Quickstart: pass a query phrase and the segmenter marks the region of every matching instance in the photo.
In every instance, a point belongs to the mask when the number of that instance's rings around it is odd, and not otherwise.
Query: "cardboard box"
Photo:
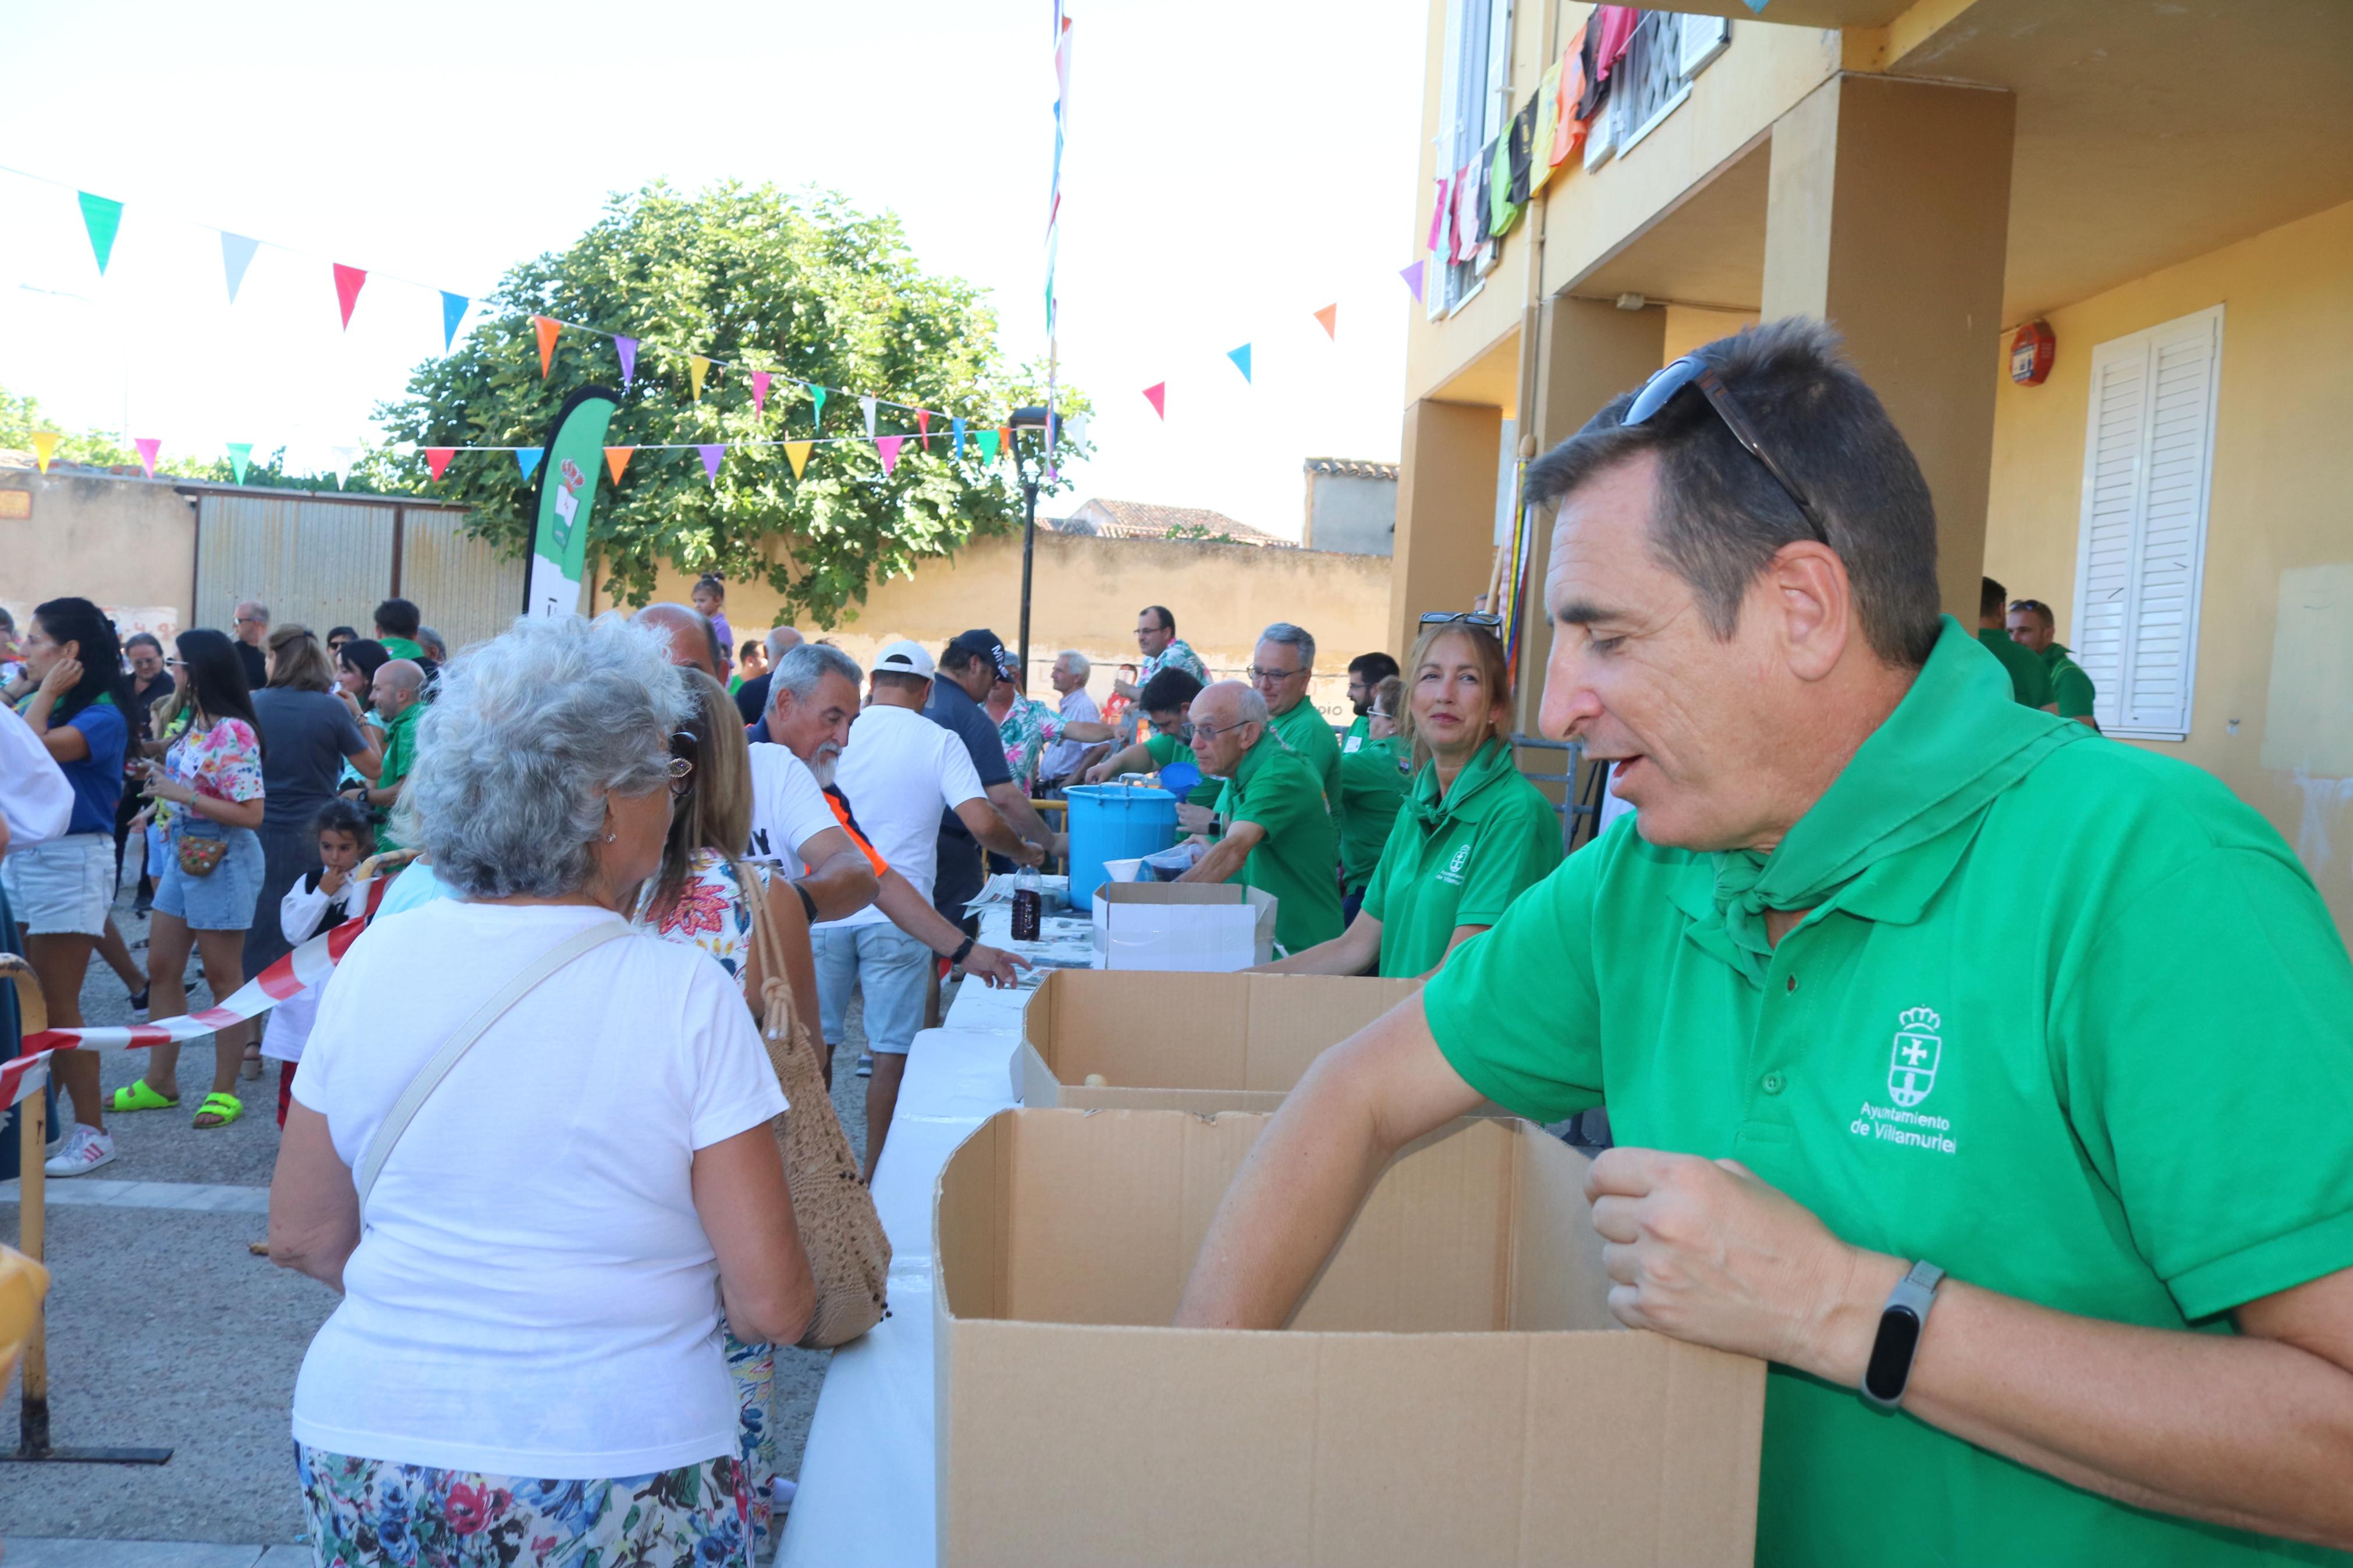
[[[1526,1122],[1466,1121],[1414,1145],[1387,1171],[1285,1332],[1167,1328],[1207,1226],[1265,1116],[1063,1109],[1001,1111],[962,1145],[942,1171],[934,1215],[938,1561],[951,1568],[1118,1564],[1366,1568],[1545,1563],[1695,1568],[1752,1561],[1765,1364],[1616,1326],[1582,1189],[1585,1158]]]
[[[1092,901],[1096,966],[1105,969],[1230,973],[1271,960],[1278,900],[1261,889],[1232,884],[1113,883],[1096,889]]]
[[[1193,974],[1067,970],[1048,976],[1024,1006],[1023,1044],[1012,1060],[1013,1090],[1026,1106],[1272,1112],[1319,1053],[1369,1024],[1419,989],[1419,980],[1279,974]],[[1089,1075],[1103,1076],[1107,1086],[1088,1087]]]

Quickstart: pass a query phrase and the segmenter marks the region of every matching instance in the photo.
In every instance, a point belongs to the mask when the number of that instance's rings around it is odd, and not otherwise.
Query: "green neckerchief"
[[[1485,803],[1477,797],[1500,778],[1515,775],[1510,749],[1496,738],[1489,737],[1465,764],[1443,796],[1439,795],[1434,760],[1424,764],[1415,776],[1403,805],[1427,831],[1451,818],[1477,816]]]
[[[2044,665],[2055,672],[2061,662],[2072,662],[2071,651],[2065,647],[2054,641],[2046,647],[2040,657]]]
[[[2006,667],[1967,629],[1947,616],[1935,649],[1905,698],[1768,857],[1747,849],[1715,853],[1714,919],[1702,918],[1692,934],[1760,985],[1772,953],[1765,929],[1764,911],[1810,910],[1822,904],[1873,866],[1927,842],[1975,816],[2059,748],[2092,735],[2087,728],[2016,703]]]

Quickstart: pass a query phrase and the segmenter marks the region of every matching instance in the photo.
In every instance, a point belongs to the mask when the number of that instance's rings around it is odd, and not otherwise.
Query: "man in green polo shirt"
[[[1289,749],[1307,763],[1318,778],[1328,809],[1336,810],[1340,797],[1338,745],[1330,726],[1308,696],[1316,644],[1311,633],[1291,623],[1275,623],[1261,632],[1248,675],[1252,685],[1264,700],[1272,728]]]
[[[1178,881],[1212,883],[1230,881],[1262,889],[1276,898],[1276,942],[1285,952],[1297,952],[1340,934],[1336,835],[1316,775],[1272,733],[1264,700],[1251,689],[1229,680],[1207,687],[1190,706],[1195,759],[1207,773],[1228,780],[1219,810],[1225,822],[1223,835]]]
[[[1926,482],[1884,410],[1818,323],[1788,320],[1686,355],[1530,468],[1527,500],[1557,510],[1545,602],[1555,626],[1542,728],[1583,741],[1640,813],[1567,860],[1393,1013],[1322,1056],[1259,1141],[1209,1230],[1176,1319],[1183,1325],[1279,1328],[1391,1152],[1491,1097],[1547,1122],[1606,1100],[1619,1143],[1588,1174],[1616,1314],[1626,1325],[1767,1360],[1757,1562],[1846,1568],[1917,1556],[1965,1564],[2221,1564],[2319,1555],[2275,1538],[2353,1547],[2353,968],[2302,866],[2273,830],[2209,774],[2015,704],[2008,676],[1962,625],[1936,616],[1936,529]]]
[[[358,791],[379,824],[377,848],[384,851],[407,847],[394,833],[387,814],[399,799],[406,779],[416,763],[416,731],[423,710],[419,698],[425,679],[421,667],[406,658],[396,658],[380,665],[371,687],[370,704],[386,723],[377,784]]]
[[[2044,665],[2049,679],[2054,710],[2062,717],[2097,730],[2094,687],[2087,673],[2073,660],[2068,647],[2055,642],[2055,618],[2049,605],[2040,600],[2021,599],[2010,604],[2007,625],[2011,639],[2037,656]]]
[[[2051,710],[2052,705],[2049,674],[2042,660],[2010,638],[2005,621],[2006,589],[1997,580],[1982,578],[1978,641],[1998,658],[2010,679],[2015,700],[2023,706]]]
[[[395,597],[381,602],[375,613],[375,639],[391,658],[416,660],[425,658],[424,648],[417,639],[422,615],[416,605],[405,599]]]

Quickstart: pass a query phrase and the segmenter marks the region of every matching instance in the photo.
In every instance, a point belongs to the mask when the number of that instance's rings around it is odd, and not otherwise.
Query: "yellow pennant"
[[[704,356],[695,355],[690,358],[690,376],[693,401],[699,402],[702,395],[705,378],[712,363],[711,360]]]
[[[795,477],[797,481],[801,477],[813,447],[811,440],[786,441],[784,446]]]
[[[54,452],[61,437],[60,433],[53,431],[36,431],[31,434],[31,439],[39,469],[43,474],[47,474]]]

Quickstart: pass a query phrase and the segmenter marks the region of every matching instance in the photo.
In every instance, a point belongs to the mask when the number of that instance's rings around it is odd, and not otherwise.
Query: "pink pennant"
[[[706,477],[714,483],[716,475],[725,450],[723,444],[698,445],[697,449],[701,456],[706,470]]]
[[[886,437],[878,437],[875,442],[886,477],[893,471],[904,437],[894,436]]]
[[[160,438],[135,438],[134,444],[146,477],[151,479],[154,478],[156,462],[160,446]]]
[[[1153,405],[1156,413],[1165,422],[1166,413],[1165,408],[1166,383],[1163,382],[1144,389],[1143,395]]]
[[[438,481],[454,456],[455,447],[428,447],[424,448],[431,479]]]
[[[751,376],[755,406],[755,414],[764,415],[765,400],[771,379],[770,373],[754,372]]]
[[[366,270],[338,263],[332,266],[340,305],[343,326],[347,330],[359,295],[367,277]]]

